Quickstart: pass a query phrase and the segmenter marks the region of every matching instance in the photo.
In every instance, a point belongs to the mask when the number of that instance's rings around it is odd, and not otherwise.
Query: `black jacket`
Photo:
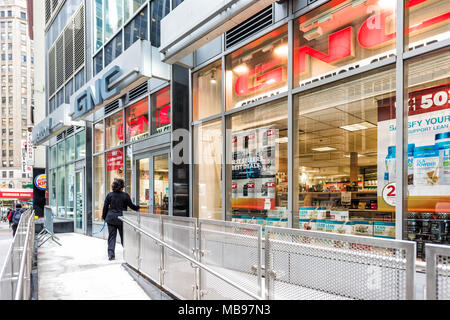
[[[134,210],[138,211],[140,207],[133,204],[130,197],[127,193],[123,192],[111,192],[106,196],[104,204],[102,217],[108,224],[115,225],[120,225],[123,223],[117,218],[123,215],[123,211],[127,211],[127,206]]]

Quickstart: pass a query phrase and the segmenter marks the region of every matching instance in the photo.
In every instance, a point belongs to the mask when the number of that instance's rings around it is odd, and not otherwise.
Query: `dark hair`
[[[124,186],[124,180],[117,178],[115,178],[113,183],[112,184],[112,191],[115,192],[119,192],[123,190]]]
[[[22,206],[19,202],[17,205],[16,203],[16,208],[18,209],[22,208]]]

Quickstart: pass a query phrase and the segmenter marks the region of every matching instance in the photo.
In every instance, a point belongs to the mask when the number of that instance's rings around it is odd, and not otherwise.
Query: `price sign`
[[[394,183],[389,183],[391,184],[386,185],[383,190],[382,193],[383,200],[389,205],[391,206],[395,206],[396,192],[396,184]]]

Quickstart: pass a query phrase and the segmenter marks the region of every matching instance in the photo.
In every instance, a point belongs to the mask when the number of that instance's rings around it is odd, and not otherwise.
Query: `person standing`
[[[20,203],[16,205],[16,209],[12,214],[12,223],[13,237],[15,236],[20,220],[22,213],[26,210],[24,209],[23,209],[21,204]]]
[[[123,211],[126,211],[129,206],[133,211],[137,211],[141,208],[133,204],[129,195],[123,191],[124,187],[124,180],[115,178],[112,184],[112,191],[106,196],[103,209],[102,218],[108,225],[108,256],[109,260],[115,260],[115,250],[117,231],[119,232],[122,246],[123,246],[123,222],[117,218],[123,215]]]

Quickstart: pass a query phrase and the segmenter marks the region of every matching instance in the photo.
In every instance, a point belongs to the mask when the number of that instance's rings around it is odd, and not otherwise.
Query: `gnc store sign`
[[[346,72],[382,60],[395,54],[396,24],[395,0],[368,0],[364,1],[336,0],[327,3],[297,19],[294,25],[294,87],[301,86]],[[287,61],[288,55],[287,26],[284,26],[227,56],[227,109],[238,107],[287,91]],[[409,25],[406,29],[405,36],[410,47],[423,46],[449,37],[450,2],[439,0],[410,0],[405,2],[405,8],[408,15]]]

